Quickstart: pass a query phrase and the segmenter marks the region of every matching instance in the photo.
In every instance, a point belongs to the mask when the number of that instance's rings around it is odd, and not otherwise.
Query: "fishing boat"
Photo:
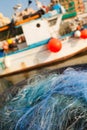
[[[79,33],[76,34],[76,37],[67,36],[63,37],[60,36],[59,33],[60,24],[62,21],[63,12],[59,14],[57,10],[53,10],[46,13],[35,19],[30,18],[27,20],[21,22],[16,24],[15,28],[21,26],[21,27],[23,31],[23,35],[25,39],[26,42],[22,43],[18,43],[16,46],[16,50],[14,51],[13,49],[8,51],[7,49],[0,57],[0,77],[7,76],[5,75],[10,75],[16,73],[22,72],[26,70],[30,70],[43,66],[57,62],[59,62],[67,59],[73,56],[86,50],[87,50],[87,39],[81,38],[80,38],[77,36]],[[12,41],[8,39],[10,45],[11,44],[12,46],[11,42]],[[33,19],[31,21],[29,19]],[[6,28],[8,27],[7,25]],[[3,46],[3,41],[2,44]],[[6,45],[5,46],[6,48]]]

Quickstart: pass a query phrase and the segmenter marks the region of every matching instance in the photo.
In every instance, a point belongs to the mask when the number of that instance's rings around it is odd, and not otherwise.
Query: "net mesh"
[[[61,74],[56,73],[56,72],[49,75],[50,76],[45,75],[45,76],[41,78],[41,77],[37,75],[34,82],[30,83],[31,81],[32,80],[28,80],[28,85],[24,86],[18,93],[15,97],[14,97],[8,102],[0,109],[0,130],[87,130],[87,70],[76,70],[72,68],[68,68]]]

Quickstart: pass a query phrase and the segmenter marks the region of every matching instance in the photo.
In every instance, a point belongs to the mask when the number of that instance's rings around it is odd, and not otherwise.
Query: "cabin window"
[[[57,18],[49,20],[48,19],[49,26],[52,26],[56,24],[57,20]]]
[[[40,26],[40,23],[37,23],[36,26],[38,28],[40,28],[41,24]]]

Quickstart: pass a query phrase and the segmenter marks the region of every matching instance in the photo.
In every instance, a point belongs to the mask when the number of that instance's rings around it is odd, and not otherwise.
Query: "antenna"
[[[28,6],[33,2],[30,0],[28,0]]]

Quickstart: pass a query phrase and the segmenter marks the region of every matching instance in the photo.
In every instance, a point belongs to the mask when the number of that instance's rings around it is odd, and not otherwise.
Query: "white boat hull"
[[[75,38],[72,38],[68,39],[64,40],[66,41],[62,41],[62,48],[59,52],[55,53],[49,51],[47,47],[47,45],[45,45],[32,49],[28,50],[18,53],[10,55],[0,59],[0,62],[3,62],[4,60],[5,66],[7,68],[2,68],[0,65],[0,77],[5,76],[7,75],[16,73],[21,72],[25,70],[30,69],[28,70],[34,69],[38,67],[40,67],[48,64],[52,64],[52,63],[65,60],[73,56],[86,50],[87,50],[87,39],[79,39]]]

